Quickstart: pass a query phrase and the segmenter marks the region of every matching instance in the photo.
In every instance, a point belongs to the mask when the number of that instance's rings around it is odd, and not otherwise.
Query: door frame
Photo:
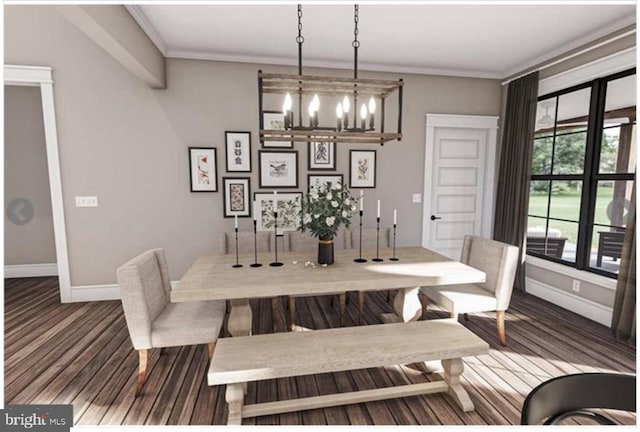
[[[59,156],[53,87],[52,68],[48,67],[16,65],[4,65],[4,86],[20,86],[39,87],[41,95],[48,169],[56,253],[61,303],[71,302],[71,294],[70,273],[67,242],[66,227],[64,214],[63,197]]]
[[[435,129],[445,127],[452,128],[481,129],[487,130],[487,156],[485,162],[485,168],[483,210],[483,223],[481,227],[481,232],[483,237],[491,238],[493,225],[495,180],[497,131],[499,116],[486,116],[443,114],[436,114],[426,113],[426,130],[423,201],[422,236],[422,246],[428,249],[428,241],[431,235],[431,222],[426,216],[432,214],[431,201],[432,179],[433,171],[429,169],[433,164],[433,153],[435,142]]]

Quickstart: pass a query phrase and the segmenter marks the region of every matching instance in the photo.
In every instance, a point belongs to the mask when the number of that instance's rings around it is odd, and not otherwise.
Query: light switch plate
[[[415,203],[421,203],[421,194],[413,194],[412,198],[412,202]]]
[[[98,207],[98,200],[96,196],[76,196],[75,199],[76,203],[76,207]]]

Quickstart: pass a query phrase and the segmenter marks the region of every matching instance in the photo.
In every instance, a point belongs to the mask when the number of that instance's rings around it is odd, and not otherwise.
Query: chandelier
[[[296,40],[298,47],[298,75],[268,74],[258,70],[259,116],[259,131],[260,139],[263,143],[289,141],[294,142],[315,141],[372,144],[382,144],[394,140],[401,140],[403,80],[358,79],[358,49],[360,45],[358,38],[359,6],[354,6],[354,38],[352,45],[354,52],[354,63],[353,78],[302,75],[302,49],[304,41],[302,34],[302,6],[298,4],[298,33]],[[265,97],[268,93],[278,95],[282,109],[283,121],[265,125],[264,118],[265,108]],[[398,100],[397,132],[385,132],[385,101],[388,96],[397,91]],[[325,118],[320,118],[320,97],[333,101],[328,103],[335,104],[335,114],[327,115],[327,110],[322,111]],[[294,108],[294,98],[298,100]],[[297,120],[293,114],[297,110]]]

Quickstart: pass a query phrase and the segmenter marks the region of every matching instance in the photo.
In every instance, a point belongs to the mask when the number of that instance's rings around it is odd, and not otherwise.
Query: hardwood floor
[[[149,374],[141,396],[134,399],[137,358],[130,341],[121,306],[119,301],[59,304],[57,278],[5,279],[5,404],[73,404],[75,425],[180,424],[226,424],[225,386],[209,387],[206,382],[207,350],[206,345],[153,350],[149,362]],[[445,424],[450,425],[519,424],[521,403],[532,388],[554,376],[580,372],[611,371],[635,373],[636,350],[616,340],[608,328],[529,295],[515,294],[506,317],[508,347],[501,347],[497,341],[494,314],[478,314],[460,322],[491,344],[490,354],[466,358],[463,383],[476,407],[475,412],[463,413],[446,395],[438,394],[246,419],[243,424],[276,425],[334,425],[339,424],[380,425]],[[437,380],[437,374],[424,374],[424,365],[408,365],[265,381],[249,384],[246,402],[250,403]],[[310,329],[338,327],[339,317],[330,297],[297,298],[297,324]],[[282,331],[286,328],[284,301],[253,300],[254,334]],[[381,313],[392,312],[384,292],[367,294],[364,324],[377,324]],[[350,293],[345,325],[357,323],[357,293]],[[635,414],[613,413],[616,419],[623,424],[636,424]],[[446,317],[442,312],[429,310],[428,319]]]

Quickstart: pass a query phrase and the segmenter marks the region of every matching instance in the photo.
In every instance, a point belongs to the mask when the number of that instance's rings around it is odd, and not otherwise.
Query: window
[[[628,215],[633,206],[630,201],[636,165],[636,75],[633,69],[541,97],[538,101],[532,159],[527,235],[527,254],[558,262],[578,268],[613,277],[618,273],[622,244]]]

